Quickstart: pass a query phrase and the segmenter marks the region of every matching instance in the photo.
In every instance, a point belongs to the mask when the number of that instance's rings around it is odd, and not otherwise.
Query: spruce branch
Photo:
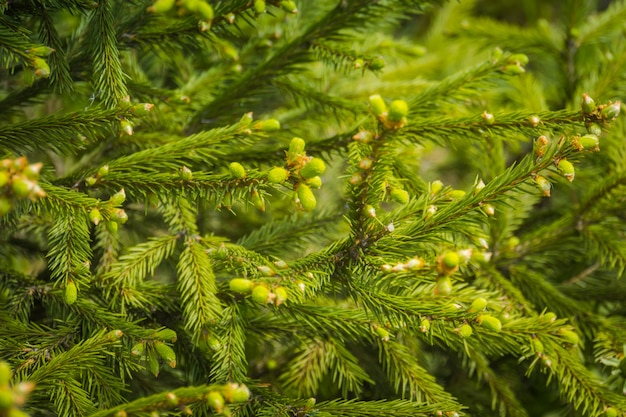
[[[114,109],[122,99],[128,95],[128,90],[126,86],[127,77],[122,68],[116,35],[113,8],[115,3],[111,0],[102,0],[96,9],[92,12],[87,37],[91,50],[91,56],[94,74],[98,74],[93,79],[94,89],[102,99],[104,107],[108,109]]]
[[[176,235],[167,235],[159,237],[154,237],[145,242],[129,248],[126,253],[119,257],[116,262],[109,265],[105,274],[94,279],[97,284],[105,287],[105,293],[114,305],[119,305],[122,313],[126,312],[126,306],[140,306],[146,304],[137,300],[133,290],[138,289],[140,283],[153,274],[155,270],[161,263],[172,255],[180,237]]]
[[[17,154],[30,151],[48,149],[63,154],[74,154],[85,148],[88,143],[101,136],[103,132],[117,124],[123,118],[133,117],[132,111],[119,109],[105,110],[96,109],[60,115],[51,115],[0,127],[0,149]]]

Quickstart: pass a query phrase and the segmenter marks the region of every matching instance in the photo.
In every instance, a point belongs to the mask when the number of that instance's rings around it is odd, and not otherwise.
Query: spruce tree
[[[0,0],[0,240],[0,416],[80,416],[103,417],[187,415],[280,416],[622,416],[626,411],[626,299],[625,266],[626,126],[619,114],[626,91],[626,1],[583,0],[465,1],[419,0],[22,0]]]

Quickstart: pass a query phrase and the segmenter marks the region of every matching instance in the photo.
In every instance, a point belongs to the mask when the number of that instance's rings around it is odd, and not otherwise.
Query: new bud
[[[387,108],[384,99],[378,94],[374,94],[369,97],[369,104],[371,109],[374,114],[378,117],[382,116],[383,114],[387,112]]]
[[[236,162],[233,162],[229,164],[229,171],[232,177],[236,179],[242,179],[246,177],[246,172],[244,168],[240,163]]]
[[[402,122],[403,118],[407,116],[408,112],[408,104],[403,100],[394,100],[390,105],[388,113],[388,120],[392,122]]]
[[[596,109],[596,104],[594,100],[586,93],[582,95],[582,103],[581,105],[583,114],[587,115],[593,113]]]
[[[261,121],[257,122],[252,126],[253,128],[261,131],[268,132],[274,131],[280,129],[281,126],[279,121],[275,119],[268,119]]]
[[[566,159],[561,159],[558,163],[557,168],[558,166],[558,169],[561,173],[567,180],[571,182],[574,180],[575,174],[575,170],[573,164]]]
[[[308,179],[322,174],[325,172],[326,168],[325,164],[323,160],[319,158],[312,158],[309,162],[304,165],[300,170],[300,174],[303,178]]]
[[[488,315],[482,315],[477,318],[477,322],[482,326],[489,330],[496,332],[500,331],[502,327],[500,320],[492,316]]]
[[[391,190],[390,195],[392,199],[396,202],[401,204],[405,204],[408,203],[409,199],[409,193],[403,189],[395,188]]]
[[[289,13],[295,14],[299,13],[296,5],[295,2],[286,0],[282,2],[281,0],[280,5],[282,9]]]
[[[245,294],[251,292],[254,283],[250,280],[242,278],[235,278],[230,281],[229,286],[230,290],[237,293]]]
[[[280,167],[274,167],[268,172],[267,177],[267,181],[272,184],[278,184],[282,183],[287,179],[289,175],[289,171],[284,168]]]
[[[374,71],[378,71],[383,69],[384,68],[386,64],[384,59],[380,56],[373,58],[369,63],[369,68]]]
[[[615,119],[619,116],[621,108],[621,103],[620,101],[616,101],[616,102],[606,105],[602,110],[601,114],[603,119],[606,120],[610,121]]]
[[[299,184],[297,191],[297,196],[300,202],[301,207],[305,211],[313,211],[316,207],[316,199],[310,187],[305,184]]]
[[[471,326],[468,324],[463,324],[458,328],[458,332],[461,337],[465,338],[469,338],[473,334],[473,330]]]
[[[536,176],[534,180],[537,186],[544,196],[549,197],[550,197],[551,193],[551,184],[549,180],[542,176]]]

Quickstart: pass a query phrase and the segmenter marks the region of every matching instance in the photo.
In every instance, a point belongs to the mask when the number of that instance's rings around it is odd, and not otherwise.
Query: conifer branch
[[[75,280],[77,284],[87,284],[90,275],[89,268],[92,252],[89,244],[90,240],[89,230],[87,226],[87,220],[84,214],[71,211],[56,221],[56,224],[50,229],[49,236],[49,250],[47,256],[49,260],[48,266],[51,272],[51,277],[59,284],[66,286]]]
[[[221,321],[219,322],[221,331],[216,334],[219,341],[219,347],[214,354],[212,364],[210,377],[213,382],[246,381],[246,377],[247,361],[245,353],[245,345],[246,337],[244,327],[245,323],[239,312],[237,305],[231,305],[224,308]]]
[[[380,352],[380,357],[387,374],[395,389],[400,394],[418,402],[425,402],[430,404],[440,402],[444,402],[451,405],[447,406],[457,410],[461,408],[456,402],[454,398],[447,392],[436,382],[435,378],[413,360],[413,355],[406,347],[399,343],[391,340],[387,341],[379,341],[378,345]]]
[[[0,127],[0,148],[7,152],[18,153],[22,150],[29,151],[48,149],[63,154],[73,154],[82,149],[96,137],[100,136],[102,131],[111,128],[114,123],[119,123],[122,117],[133,117],[129,110],[112,109],[114,110],[91,110],[62,115],[52,115]]]
[[[117,261],[109,266],[103,276],[95,278],[97,284],[105,286],[105,293],[114,305],[119,305],[122,313],[126,312],[126,306],[140,306],[145,304],[136,299],[137,295],[133,290],[138,289],[140,283],[154,273],[155,269],[165,260],[171,256],[179,239],[179,235],[166,235],[159,237],[155,237],[143,243],[128,249],[127,253],[119,257]]]
[[[92,13],[87,38],[90,45],[93,71],[96,75],[93,80],[95,92],[101,97],[105,108],[114,109],[122,99],[128,95],[126,84],[126,76],[122,69],[119,54],[118,43],[115,36],[113,6],[113,0],[103,0]]]

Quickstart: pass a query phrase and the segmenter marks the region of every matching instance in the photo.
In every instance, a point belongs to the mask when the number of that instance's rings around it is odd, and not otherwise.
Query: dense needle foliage
[[[626,2],[589,0],[461,1],[425,0],[21,0],[3,0],[0,9],[0,417],[221,415],[246,416],[622,416],[626,411],[626,282],[622,276],[626,267],[626,128],[620,112],[626,91]]]

